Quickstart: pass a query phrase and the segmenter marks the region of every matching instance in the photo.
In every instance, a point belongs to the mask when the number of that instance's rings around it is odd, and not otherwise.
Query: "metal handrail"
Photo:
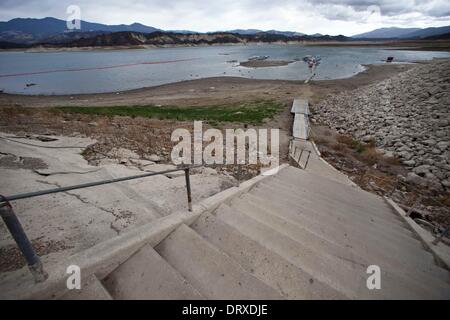
[[[25,199],[40,196],[70,191],[85,188],[132,180],[179,171],[184,171],[186,184],[188,204],[188,210],[192,212],[192,201],[190,181],[190,169],[201,167],[203,165],[196,165],[192,166],[187,166],[174,169],[157,172],[153,172],[137,175],[98,181],[44,190],[7,196],[0,195],[0,214],[5,224],[25,258],[36,283],[45,281],[49,276],[44,269],[41,261],[31,244],[31,243],[14,211],[10,201]]]

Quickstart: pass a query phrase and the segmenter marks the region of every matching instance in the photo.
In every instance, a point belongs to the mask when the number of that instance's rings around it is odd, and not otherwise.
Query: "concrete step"
[[[284,177],[273,177],[269,183],[279,186],[283,186],[290,189],[292,193],[305,198],[309,198],[324,202],[327,206],[339,204],[338,208],[345,210],[349,209],[352,210],[360,208],[364,208],[371,213],[371,216],[399,226],[404,227],[404,223],[391,210],[387,210],[389,207],[382,198],[369,193],[363,190],[333,182],[333,188],[329,188],[330,180],[322,178],[320,182],[315,178],[304,181],[306,177],[310,178],[308,174],[298,179],[294,176]],[[370,208],[382,208],[386,208],[386,210],[373,210]],[[315,188],[317,183],[320,188]],[[314,186],[310,187],[312,183]]]
[[[380,214],[382,211],[384,215],[389,215],[394,214],[390,206],[383,202],[376,206],[368,206],[363,204],[352,206],[342,201],[331,199],[327,195],[302,193],[298,192],[293,192],[292,186],[282,184],[275,180],[268,183],[263,183],[254,188],[255,192],[259,188],[268,190],[271,192],[275,192],[285,198],[302,206],[312,207],[319,211],[324,215],[332,214],[343,219],[351,219],[351,221],[364,224],[381,224],[385,227],[383,229],[395,230],[399,234],[416,238],[414,233],[410,231],[405,223],[397,219],[387,219]]]
[[[362,202],[369,206],[383,203],[383,199],[376,195],[367,191],[341,183],[307,171],[292,167],[288,167],[273,178],[280,179],[285,183],[289,183],[300,189],[306,189],[307,192],[314,193],[325,194],[340,200],[351,200],[350,203],[354,201],[357,203]],[[389,215],[390,218],[399,219],[394,215]],[[363,199],[360,195],[364,195]]]
[[[353,220],[350,215],[345,212],[341,212],[339,206],[334,209],[307,199],[293,199],[284,195],[283,201],[277,201],[277,205],[281,206],[286,210],[302,215],[306,215],[309,219],[314,220],[322,224],[336,224],[341,230],[359,234],[362,236],[376,239],[382,236],[393,243],[400,242],[404,243],[408,247],[416,248],[422,244],[417,238],[410,234],[390,230],[390,228],[383,223],[379,223],[374,219],[369,219],[369,222],[363,223],[357,219]],[[250,194],[265,199],[269,199],[274,201],[282,196],[282,193],[271,188],[257,186]],[[358,212],[359,210],[354,211]]]
[[[181,225],[165,239],[154,249],[165,259],[206,298],[211,299],[283,299],[283,296],[274,289],[267,285],[245,270],[236,262],[223,252],[207,241],[192,229],[185,225]]]
[[[176,300],[197,299],[203,299],[202,295],[193,287],[171,266],[149,245],[145,245],[131,257],[112,272],[102,281],[104,285],[115,299],[120,300],[135,300],[140,299],[159,300],[172,299]]]
[[[445,283],[445,275],[448,279],[448,274],[445,270],[439,269],[444,274],[444,278],[437,277],[441,272],[437,273],[433,272],[436,267],[432,265],[431,271],[428,266],[423,268],[426,272],[417,266],[403,265],[391,261],[390,257],[376,258],[371,255],[362,256],[357,253],[353,248],[340,246],[334,242],[329,241],[306,229],[294,221],[270,212],[256,208],[244,200],[234,199],[231,203],[231,208],[241,212],[253,219],[271,228],[310,248],[312,248],[321,254],[331,255],[336,258],[364,267],[364,270],[376,260],[381,269],[389,274],[386,278],[393,277],[402,282],[412,284],[427,293],[423,296],[441,298],[443,293],[450,293],[450,287],[448,283]]]
[[[81,284],[81,290],[74,289],[69,291],[61,297],[61,300],[112,300],[112,297],[97,277],[94,275],[90,276],[88,280]]]
[[[249,238],[224,222],[209,214],[204,214],[191,225],[192,228],[210,242],[223,251],[236,261],[247,271],[278,291],[285,297],[289,299],[346,299],[347,297],[329,286],[315,279],[308,273],[294,265],[276,253],[269,250],[255,241]]]
[[[269,194],[280,198],[284,204],[289,205],[293,208],[305,210],[314,211],[316,215],[324,218],[329,219],[329,223],[334,222],[342,224],[351,225],[364,231],[369,233],[384,234],[388,238],[394,241],[399,240],[403,240],[409,243],[421,243],[412,232],[405,227],[396,225],[379,218],[368,211],[381,210],[392,210],[383,206],[384,207],[374,208],[363,208],[343,209],[338,202],[334,204],[324,200],[324,201],[313,198],[298,196],[292,193],[289,194],[287,190],[277,186],[262,184],[254,188],[251,193],[256,195],[260,194],[262,195]]]
[[[317,280],[328,285],[351,299],[393,299],[397,298],[412,299],[422,298],[427,295],[423,290],[409,283],[404,282],[400,279],[394,278],[389,274],[382,271],[383,284],[384,284],[383,290],[368,290],[366,284],[367,278],[366,267],[357,264],[352,261],[348,261],[324,254],[313,248],[309,248],[287,236],[249,217],[242,212],[223,205],[216,212],[217,218],[232,226],[245,235],[264,246],[268,249],[280,255],[312,276],[314,282]]]
[[[312,233],[345,249],[351,249],[354,254],[358,256],[364,257],[370,261],[391,261],[392,265],[408,269],[418,269],[428,274],[432,274],[442,280],[448,279],[448,272],[445,270],[435,265],[433,256],[420,246],[403,248],[381,237],[372,237],[344,225],[336,229],[336,225],[330,225],[327,220],[319,221],[311,215],[315,213],[306,214],[299,210],[295,210],[271,199],[266,196],[262,197],[246,194],[241,197],[242,202],[247,205],[246,210],[252,210],[258,212],[265,211],[289,221],[293,222]],[[402,254],[398,253],[400,249]]]

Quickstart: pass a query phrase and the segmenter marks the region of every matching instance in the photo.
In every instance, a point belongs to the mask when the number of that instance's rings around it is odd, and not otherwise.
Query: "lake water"
[[[120,91],[181,81],[216,76],[236,76],[259,79],[303,80],[309,77],[308,67],[302,60],[285,66],[253,69],[239,66],[229,60],[246,61],[249,57],[257,55],[268,55],[272,59],[291,60],[309,55],[319,55],[323,58],[317,69],[316,80],[345,78],[350,77],[364,70],[362,64],[381,63],[388,56],[394,56],[396,62],[411,62],[417,60],[428,60],[434,57],[449,57],[450,53],[446,52],[391,50],[375,48],[321,47],[311,47],[299,45],[250,45],[240,46],[187,47],[133,50],[106,50],[71,52],[47,52],[43,53],[21,52],[0,52],[0,90],[10,93],[31,94],[65,94],[111,92]],[[25,84],[37,84],[29,87]]]

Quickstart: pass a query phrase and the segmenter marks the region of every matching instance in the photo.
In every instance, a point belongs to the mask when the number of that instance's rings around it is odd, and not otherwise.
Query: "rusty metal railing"
[[[48,276],[44,269],[40,258],[34,249],[13,209],[13,207],[10,202],[13,201],[52,194],[109,184],[126,181],[144,178],[152,176],[165,174],[178,171],[184,171],[186,185],[188,205],[188,210],[192,212],[192,201],[190,181],[190,170],[195,168],[202,167],[202,165],[197,165],[193,166],[187,166],[174,169],[124,177],[98,181],[75,185],[44,190],[7,196],[0,195],[0,214],[5,224],[23,255],[34,278],[35,282],[42,282],[46,280]]]

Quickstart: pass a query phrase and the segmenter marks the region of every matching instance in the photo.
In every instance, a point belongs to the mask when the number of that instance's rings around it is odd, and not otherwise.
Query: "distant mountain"
[[[232,30],[228,30],[224,32],[226,32],[238,34],[243,35],[254,35],[259,33],[263,33],[279,35],[283,35],[291,37],[294,36],[300,36],[304,35],[306,34],[297,32],[291,31],[287,31],[269,30],[265,31],[257,29],[236,29]]]
[[[419,39],[436,36],[442,35],[450,32],[450,26],[443,27],[433,27],[421,29],[419,28],[398,28],[394,27],[390,28],[385,28],[377,29],[366,33],[358,34],[351,37],[354,39]]]
[[[302,36],[306,34],[302,33],[289,31],[283,31],[273,30],[269,30],[264,32],[271,34],[273,34],[284,35],[289,37],[298,36]]]
[[[424,38],[437,36],[442,35],[448,33],[450,33],[450,26],[446,26],[444,27],[432,27],[419,30],[408,34],[403,37],[408,38],[412,38],[410,39],[417,38]]]
[[[429,40],[445,40],[450,39],[450,33],[444,33],[446,34],[441,34],[428,37],[422,39]]]
[[[137,23],[134,23],[130,25],[108,25],[83,21],[81,21],[81,30],[72,31],[67,30],[66,21],[54,18],[48,17],[43,19],[25,18],[18,18],[5,22],[0,22],[0,41],[16,42],[21,43],[33,43],[43,41],[47,38],[53,37],[57,35],[63,35],[69,33],[75,33],[79,32],[83,33],[92,32],[101,32],[106,33],[111,32],[130,31],[148,33],[156,31],[159,31],[159,29],[141,24]],[[70,38],[74,36],[66,36]]]
[[[400,28],[392,27],[390,28],[384,28],[376,29],[372,31],[355,35],[351,37],[354,38],[375,39],[396,38],[401,38],[406,35],[413,32],[419,31],[422,29],[418,28]]]
[[[226,32],[233,33],[243,35],[251,35],[263,32],[262,30],[256,29],[236,29],[232,30],[223,31]],[[211,33],[213,33],[212,31]]]

